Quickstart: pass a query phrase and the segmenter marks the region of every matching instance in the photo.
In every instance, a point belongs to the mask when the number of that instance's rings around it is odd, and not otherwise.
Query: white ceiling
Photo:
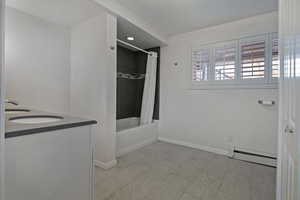
[[[190,31],[205,27],[224,23],[255,15],[277,10],[277,0],[110,0],[110,1],[122,6],[129,10],[142,19],[147,24],[163,34],[168,36]],[[6,0],[7,5],[29,14],[39,17],[50,22],[70,27],[90,18],[95,16],[104,10],[100,5],[92,0]],[[130,43],[144,49],[163,45],[161,42],[150,34],[134,25],[121,17],[118,17],[118,38],[125,41],[127,36],[134,36],[136,40]]]
[[[117,28],[118,30],[117,35],[118,39],[119,39],[143,49],[146,49],[154,47],[162,46],[163,44],[159,40],[155,38],[151,35],[143,30],[132,24],[126,20],[120,17],[118,17],[118,21]],[[133,41],[127,41],[127,37],[129,36],[132,36],[136,39]],[[129,48],[129,49],[134,50],[136,49]]]
[[[102,7],[96,3],[92,1],[88,0],[6,0],[6,5],[34,16],[39,17],[50,22],[70,27],[90,18],[96,16],[99,12],[103,11]]]
[[[92,17],[96,16],[104,10],[100,5],[91,0],[6,0],[6,5],[10,7],[14,8],[18,10],[43,19],[49,22],[61,25],[68,27],[71,27],[84,21]],[[161,42],[146,32],[122,18],[118,16],[118,39],[126,41],[127,36],[135,36],[135,41],[129,42],[141,48],[145,49],[153,47],[161,46]]]
[[[168,36],[180,33],[187,32],[206,27],[220,24],[256,15],[274,11],[278,9],[278,0],[110,0],[128,9],[134,13],[155,29]]]

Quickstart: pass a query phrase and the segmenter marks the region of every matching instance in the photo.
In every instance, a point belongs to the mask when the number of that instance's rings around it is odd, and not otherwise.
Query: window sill
[[[252,83],[248,84],[232,83],[229,84],[229,83],[224,84],[220,83],[211,83],[207,82],[209,83],[192,83],[189,89],[192,90],[211,90],[230,89],[278,89],[278,82],[268,83]]]

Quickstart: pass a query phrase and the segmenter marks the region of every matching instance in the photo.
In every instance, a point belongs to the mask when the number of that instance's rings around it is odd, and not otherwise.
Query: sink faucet
[[[5,102],[5,103],[15,105],[16,106],[20,104],[16,101],[14,100],[13,100],[6,99]]]

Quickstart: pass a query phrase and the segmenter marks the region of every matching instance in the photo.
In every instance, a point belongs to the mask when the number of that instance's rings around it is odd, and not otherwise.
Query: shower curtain
[[[144,86],[142,104],[141,113],[140,124],[143,125],[152,123],[153,119],[154,108],[155,98],[156,82],[157,62],[157,53],[153,52],[149,53],[148,55],[146,69],[146,73]]]

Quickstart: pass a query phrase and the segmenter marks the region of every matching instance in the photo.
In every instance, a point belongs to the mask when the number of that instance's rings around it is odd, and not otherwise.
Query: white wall
[[[236,39],[242,37],[271,32],[277,32],[278,26],[278,16],[276,12],[250,18],[234,22],[175,36],[169,39],[167,47],[162,48],[161,57],[161,65],[160,120],[159,137],[171,141],[203,148],[220,153],[225,153],[229,150],[228,141],[233,140],[234,145],[241,149],[272,155],[276,155],[278,111],[278,107],[265,107],[258,104],[257,101],[262,98],[269,99],[274,99],[278,104],[278,89],[249,89],[203,90],[189,90],[189,71],[192,47],[198,44],[205,44],[218,41],[222,41]],[[173,62],[178,62],[180,66],[174,67]]]
[[[70,68],[70,35],[69,30],[61,26],[50,23],[36,17],[31,16],[11,8],[6,8],[6,59],[7,98],[15,99],[22,105],[42,110],[54,112],[65,113],[69,112]]]
[[[96,147],[96,156],[95,154],[96,163],[102,167],[108,168],[115,164],[116,120],[116,33],[116,19],[110,15],[103,13],[96,17],[92,18],[73,28],[71,35],[71,112],[72,114],[97,120],[98,124],[94,128],[93,132],[95,137]],[[109,49],[110,46],[115,46],[114,50]]]
[[[6,33],[6,53],[7,85],[7,97],[19,101],[22,106],[53,112],[62,113],[66,113],[97,120],[99,123],[95,126],[94,131],[96,146],[96,160],[105,165],[115,162],[115,146],[116,112],[115,107],[116,85],[116,52],[111,50],[108,46],[116,46],[116,19],[105,12],[100,11],[98,16],[89,19],[71,28],[66,28],[62,26],[47,22],[39,18],[21,12],[11,8],[7,8]]]

